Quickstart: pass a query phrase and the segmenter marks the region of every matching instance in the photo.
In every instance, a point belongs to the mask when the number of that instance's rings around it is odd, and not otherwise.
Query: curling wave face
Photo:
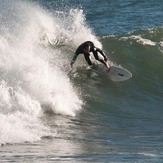
[[[33,141],[38,140],[43,136],[50,133],[50,129],[39,119],[46,113],[47,109],[54,113],[73,116],[82,108],[83,102],[80,91],[73,84],[70,80],[68,74],[69,69],[65,65],[69,64],[70,57],[66,52],[65,48],[60,48],[66,44],[66,48],[75,49],[78,44],[87,38],[95,42],[98,46],[102,46],[85,23],[85,16],[82,10],[76,9],[72,9],[69,11],[55,11],[54,13],[50,13],[43,9],[37,4],[32,4],[16,0],[17,1],[8,0],[6,1],[0,0],[1,5],[0,8],[0,86],[0,116],[1,120],[0,125],[0,144],[11,143],[18,143],[26,141]]]

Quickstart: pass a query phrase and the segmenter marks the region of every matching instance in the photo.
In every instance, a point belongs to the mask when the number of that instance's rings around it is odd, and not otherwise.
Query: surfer
[[[92,62],[90,58],[90,52],[92,52],[96,60],[100,61],[102,63],[109,69],[110,69],[110,67],[107,63],[107,59],[108,60],[106,56],[101,49],[98,48],[94,46],[94,43],[90,41],[85,41],[87,42],[82,43],[77,49],[73,58],[71,61],[71,67],[73,67],[73,65],[77,58],[79,54],[84,54],[85,59],[88,64],[91,65],[92,65]],[[98,52],[102,55],[104,59],[99,58],[98,53]]]

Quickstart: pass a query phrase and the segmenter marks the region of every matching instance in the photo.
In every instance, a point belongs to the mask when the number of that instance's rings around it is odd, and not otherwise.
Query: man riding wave
[[[90,58],[90,52],[92,52],[96,60],[100,61],[102,63],[109,69],[110,69],[110,67],[107,62],[107,60],[108,60],[106,56],[101,49],[98,48],[94,46],[94,43],[90,41],[85,41],[87,42],[82,43],[77,49],[73,58],[71,61],[71,67],[73,67],[73,65],[77,58],[79,54],[84,54],[85,59],[88,64],[91,65],[92,65],[92,62]],[[98,53],[98,52],[102,55],[104,59],[99,58]]]

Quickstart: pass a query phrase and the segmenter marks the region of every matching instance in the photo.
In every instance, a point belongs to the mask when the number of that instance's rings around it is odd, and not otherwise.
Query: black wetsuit
[[[100,59],[99,60],[98,54],[97,52],[101,53],[106,60],[106,57],[104,53],[103,53],[101,49],[95,47],[93,43],[94,42],[89,41],[85,41],[87,42],[82,43],[77,49],[73,58],[71,62],[71,65],[74,63],[77,58],[79,54],[84,54],[85,59],[89,65],[92,65],[92,61],[91,61],[89,56],[91,55],[87,52],[84,50],[88,47],[90,47],[89,53],[90,52],[92,52],[95,58],[96,59],[103,63],[104,61]]]

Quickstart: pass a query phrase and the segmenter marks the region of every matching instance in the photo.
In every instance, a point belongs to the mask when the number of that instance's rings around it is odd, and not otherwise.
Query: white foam
[[[129,39],[133,39],[137,41],[139,43],[143,44],[144,45],[148,45],[153,46],[157,45],[157,43],[148,39],[143,38],[140,36],[133,35],[129,37],[122,37],[121,39],[125,40]]]
[[[140,153],[138,154],[150,157],[158,157],[158,155],[157,154],[149,153]]]
[[[33,141],[40,140],[41,137],[47,134],[52,134],[47,126],[40,119],[44,112],[44,104],[46,104],[54,113],[73,116],[82,108],[83,104],[81,94],[78,89],[73,85],[68,76],[68,72],[63,68],[65,64],[69,64],[70,58],[58,47],[55,45],[62,44],[66,45],[69,47],[75,49],[82,42],[88,40],[94,41],[96,46],[101,46],[101,44],[93,34],[90,28],[86,25],[85,16],[82,10],[76,9],[70,10],[69,12],[57,11],[54,13],[49,13],[38,6],[25,2],[17,0],[13,1],[12,0],[6,1],[0,0],[1,5],[0,8],[0,13],[2,16],[0,19],[0,81],[0,144],[11,143],[18,143],[26,141]],[[50,48],[48,44],[55,46],[55,48]]]
[[[42,125],[41,121],[37,118],[42,115],[42,110],[38,101],[37,101],[28,94],[21,89],[20,87],[13,92],[13,91],[12,87],[8,87],[5,81],[2,81],[0,84],[0,120],[1,118],[0,125],[0,144],[13,143],[19,143],[23,142],[40,140],[41,136],[45,134],[45,132],[50,133],[46,127],[46,126]]]
[[[161,53],[163,53],[163,41],[160,41],[158,46]]]

